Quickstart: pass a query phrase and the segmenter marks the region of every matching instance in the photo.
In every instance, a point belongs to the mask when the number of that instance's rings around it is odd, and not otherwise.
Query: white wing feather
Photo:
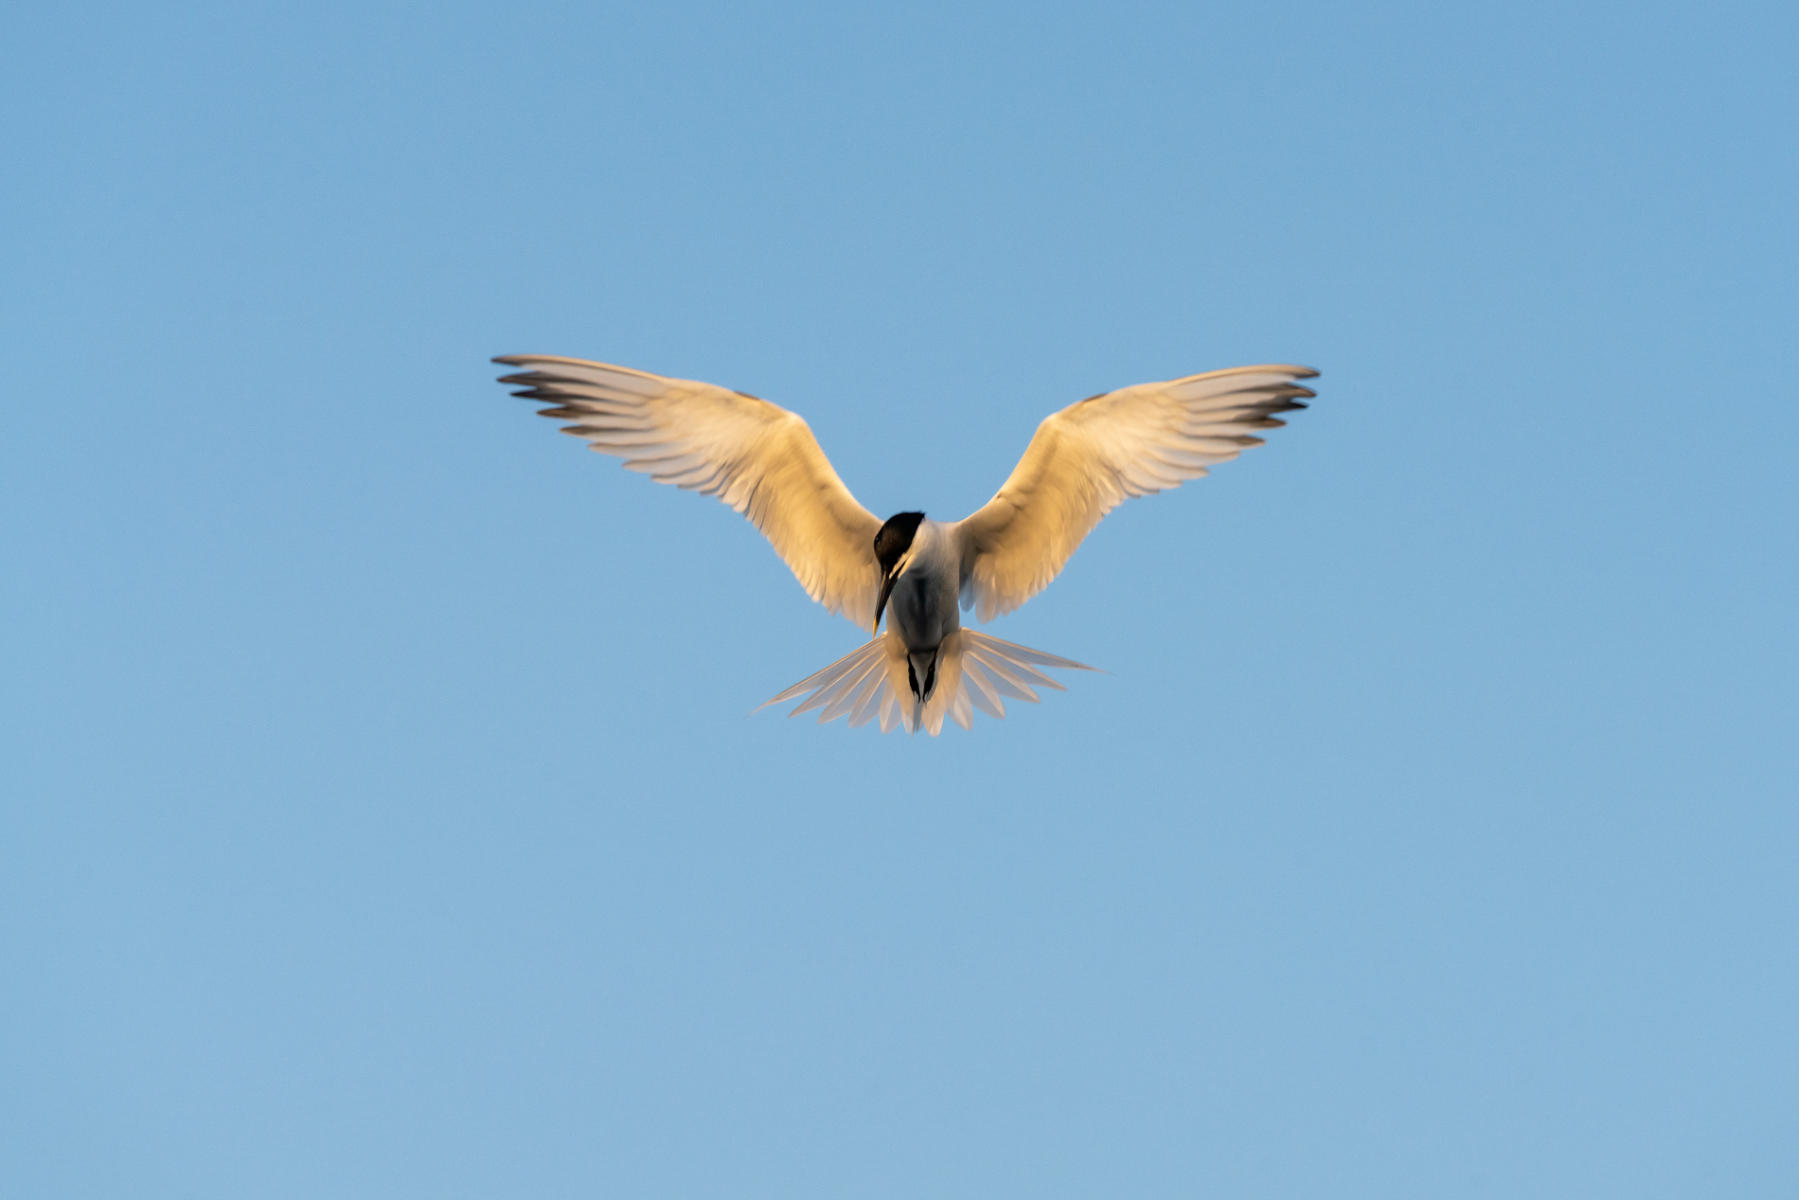
[[[570,422],[562,431],[585,439],[593,449],[622,458],[626,468],[649,474],[653,480],[712,495],[747,517],[767,538],[812,598],[866,630],[872,625],[881,574],[872,543],[881,522],[856,501],[829,462],[801,417],[759,398],[706,383],[669,378],[597,362],[553,356],[519,355],[495,358],[495,362],[525,369],[500,381],[523,386],[515,395],[552,405],[539,415]]]
[[[964,604],[973,603],[982,623],[1017,608],[1052,581],[1097,522],[1126,498],[1156,492],[1206,474],[1210,465],[1236,458],[1243,449],[1263,443],[1249,432],[1284,425],[1274,414],[1302,407],[1313,391],[1294,382],[1317,375],[1312,369],[1286,364],[1236,368],[1125,388],[1081,401],[1043,420],[1017,467],[991,501],[959,524],[963,547]]]

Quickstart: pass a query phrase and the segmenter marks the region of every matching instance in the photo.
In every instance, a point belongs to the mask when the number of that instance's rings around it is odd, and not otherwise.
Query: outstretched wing
[[[1309,367],[1265,365],[1229,369],[1130,387],[1084,399],[1044,420],[1014,471],[991,501],[960,523],[963,548],[964,603],[975,603],[980,621],[1014,610],[1050,583],[1100,519],[1127,498],[1160,491],[1206,474],[1210,465],[1236,458],[1243,449],[1263,443],[1250,432],[1284,425],[1274,414],[1300,408],[1315,393],[1294,381],[1317,375]]]
[[[569,422],[562,431],[585,439],[593,449],[622,458],[624,467],[650,475],[653,480],[712,495],[746,516],[767,538],[812,598],[866,630],[872,625],[881,573],[872,542],[881,524],[844,486],[802,417],[761,399],[716,386],[572,358],[536,355],[496,357],[495,362],[524,369],[500,381],[522,386],[514,395],[549,404],[539,415]]]

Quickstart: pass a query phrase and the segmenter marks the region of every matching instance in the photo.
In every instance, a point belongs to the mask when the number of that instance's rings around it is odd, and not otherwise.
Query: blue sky
[[[15,393],[0,450],[5,686],[0,692],[1,1183],[26,1197],[882,1196],[1629,1197],[1786,1194],[1799,1179],[1795,554],[1796,19],[1789,5],[507,5],[44,5],[6,19],[3,334]],[[800,411],[865,505],[955,519],[987,499],[1048,411],[1105,388],[1270,359],[1318,366],[1320,400],[1243,461],[1110,516],[1049,590],[992,632],[1108,669],[999,722],[914,740],[747,711],[858,640],[806,596],[741,518],[587,454],[491,381],[493,353],[591,356],[752,391]]]

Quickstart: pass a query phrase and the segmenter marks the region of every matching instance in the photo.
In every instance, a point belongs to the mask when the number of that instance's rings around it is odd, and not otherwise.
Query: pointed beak
[[[885,578],[880,592],[871,637],[879,634],[881,619],[898,574],[897,570]]]

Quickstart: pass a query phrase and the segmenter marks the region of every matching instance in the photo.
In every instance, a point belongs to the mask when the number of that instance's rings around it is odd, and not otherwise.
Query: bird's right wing
[[[570,422],[562,431],[585,439],[593,449],[620,457],[628,469],[649,474],[653,480],[714,496],[746,516],[764,534],[812,598],[866,630],[871,627],[882,574],[872,544],[881,522],[856,501],[834,470],[802,417],[766,401],[710,384],[670,378],[590,361],[544,355],[518,355],[495,358],[494,362],[523,369],[500,380],[523,388],[513,394],[552,405],[539,415]]]
[[[1242,450],[1263,442],[1250,432],[1284,425],[1274,414],[1298,408],[1315,393],[1295,381],[1317,375],[1311,368],[1287,365],[1264,365],[1229,369],[1130,387],[1084,399],[1044,420],[1011,476],[990,502],[960,523],[965,586],[982,622],[1018,608],[1055,578],[1075,549],[1103,517],[1126,498],[1160,491],[1205,474],[1210,465],[1236,458]]]

